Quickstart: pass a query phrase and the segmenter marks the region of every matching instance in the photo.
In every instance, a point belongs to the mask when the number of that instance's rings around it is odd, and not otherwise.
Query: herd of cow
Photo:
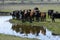
[[[39,8],[37,7],[36,6],[33,10],[29,9],[25,10],[16,10],[12,12],[14,13],[11,13],[13,19],[22,20],[22,22],[30,21],[28,22],[32,23],[34,21],[38,21],[36,22],[42,21],[46,21],[46,14],[47,12],[40,12]],[[60,14],[57,12],[54,13],[54,10],[48,10],[48,18],[49,17],[53,20],[51,21],[56,21],[53,19],[57,18],[60,18]]]

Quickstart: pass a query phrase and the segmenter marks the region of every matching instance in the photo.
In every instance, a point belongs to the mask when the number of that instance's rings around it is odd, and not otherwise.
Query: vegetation
[[[10,10],[0,10],[0,12],[13,12]]]
[[[52,33],[56,34],[60,34],[60,23],[59,19],[55,19],[56,22],[52,22],[52,20],[47,18],[46,21],[47,22],[36,22],[34,21],[33,23],[29,23],[29,22],[22,23],[21,20],[11,19],[10,22],[14,24],[18,24],[22,25],[20,24],[25,25],[31,25],[34,26],[32,25],[37,26],[35,25],[39,26],[43,26],[51,31],[52,31]]]
[[[8,35],[2,34],[0,34],[0,40],[39,40],[34,38],[33,39],[29,38],[23,38],[15,36]]]
[[[52,9],[56,11],[60,12],[60,5],[51,5],[47,4],[49,5],[7,5],[5,6],[4,4],[4,8],[0,10],[0,11],[5,12],[12,12],[14,10],[27,9],[33,9],[34,7],[38,7],[39,8],[41,12],[46,12],[50,9]],[[52,22],[50,18],[49,20],[48,16],[46,22],[36,22],[30,23],[28,22],[22,23],[21,20],[15,20],[17,19],[12,20],[14,19],[8,20],[12,23],[15,24],[19,24],[32,25],[37,25],[42,26],[42,25],[49,30],[56,34],[60,34],[60,20],[58,19],[54,20],[57,22]],[[26,40],[37,40],[35,39],[22,38],[14,36],[7,35],[1,34],[0,35],[0,40],[23,40],[21,39]]]
[[[41,4],[43,5],[32,5],[34,4],[28,5],[17,5],[19,4],[13,5],[14,4],[11,5],[7,5],[5,6],[4,4],[4,8],[0,10],[1,11],[8,12],[6,11],[10,12],[14,10],[19,10],[23,9],[21,10],[26,9],[34,9],[34,7],[38,7],[39,8],[41,12],[46,12],[50,9],[54,9],[52,10],[56,11],[60,12],[60,8],[59,10],[60,6],[59,4],[57,5],[50,4],[52,5],[49,4],[45,5]]]
[[[60,5],[11,5],[13,6],[9,5],[11,6],[7,5],[7,8],[3,7],[6,8],[1,10],[4,11],[8,11],[8,8],[10,12],[14,10],[27,9],[33,9],[34,7],[38,7],[39,8],[41,12],[46,12],[50,9],[54,9],[52,10],[60,12],[60,8],[59,10],[60,6]],[[35,22],[31,23],[27,22],[22,24],[33,25],[41,25],[39,26],[43,25],[44,26],[51,31],[56,34],[60,34],[60,23],[59,19],[54,20],[57,22],[52,22],[50,18],[49,20],[48,16],[46,22],[37,22],[39,23]],[[11,20],[13,19],[9,20],[13,23],[17,24],[21,24],[23,23],[19,20]],[[13,10],[13,8],[14,8],[14,9]]]

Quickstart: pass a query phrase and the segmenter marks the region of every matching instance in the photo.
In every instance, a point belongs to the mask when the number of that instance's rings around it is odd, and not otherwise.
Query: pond
[[[50,30],[43,28],[45,27],[41,27],[37,26],[38,27],[32,26],[20,25],[14,25],[9,22],[10,21],[8,20],[13,18],[10,16],[0,16],[0,33],[11,35],[13,35],[21,37],[25,38],[23,37],[31,38],[35,38],[43,40],[60,40],[60,36],[53,36],[51,31],[48,31]],[[26,26],[26,27],[25,28],[25,26]]]

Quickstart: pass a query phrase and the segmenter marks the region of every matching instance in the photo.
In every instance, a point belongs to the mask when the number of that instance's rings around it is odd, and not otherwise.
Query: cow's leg
[[[44,17],[43,16],[42,21],[44,21]]]
[[[45,13],[44,20],[45,22],[46,20],[46,15]]]
[[[39,17],[37,17],[37,22],[39,22]]]
[[[42,21],[44,21],[44,17],[43,16]]]
[[[44,18],[44,21],[46,21],[46,18]]]
[[[30,21],[31,24],[32,22],[32,17],[29,17]]]
[[[39,19],[39,18],[40,17],[36,16],[36,20],[38,23]]]
[[[34,21],[34,17],[33,16],[32,21]]]
[[[26,16],[25,18],[24,18],[26,22],[27,20]]]
[[[40,22],[41,21],[41,17],[39,17]]]
[[[49,19],[49,15],[48,13],[48,17]]]
[[[36,15],[36,22],[38,18],[37,17]]]
[[[54,16],[52,19],[52,22],[55,22]]]
[[[41,16],[41,20],[42,22],[42,18]]]
[[[22,21],[24,24],[25,20],[24,16],[22,16],[22,17]]]
[[[12,16],[13,19],[15,19],[15,16]]]
[[[44,21],[44,19],[45,18],[41,17],[41,21]]]
[[[32,21],[34,21],[34,15],[32,15]]]
[[[22,23],[24,23],[24,19],[22,19]]]
[[[44,21],[46,21],[46,17],[44,17]]]
[[[21,16],[17,16],[18,21],[20,17]]]

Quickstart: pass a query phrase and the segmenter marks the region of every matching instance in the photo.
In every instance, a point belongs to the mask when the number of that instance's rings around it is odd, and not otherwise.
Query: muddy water
[[[50,30],[43,28],[45,27],[39,26],[35,26],[27,25],[29,26],[25,25],[12,25],[11,22],[10,24],[8,20],[12,18],[11,16],[0,16],[0,33],[12,35],[23,37],[31,38],[35,38],[43,40],[60,40],[60,36],[53,36],[51,31],[48,31]]]

